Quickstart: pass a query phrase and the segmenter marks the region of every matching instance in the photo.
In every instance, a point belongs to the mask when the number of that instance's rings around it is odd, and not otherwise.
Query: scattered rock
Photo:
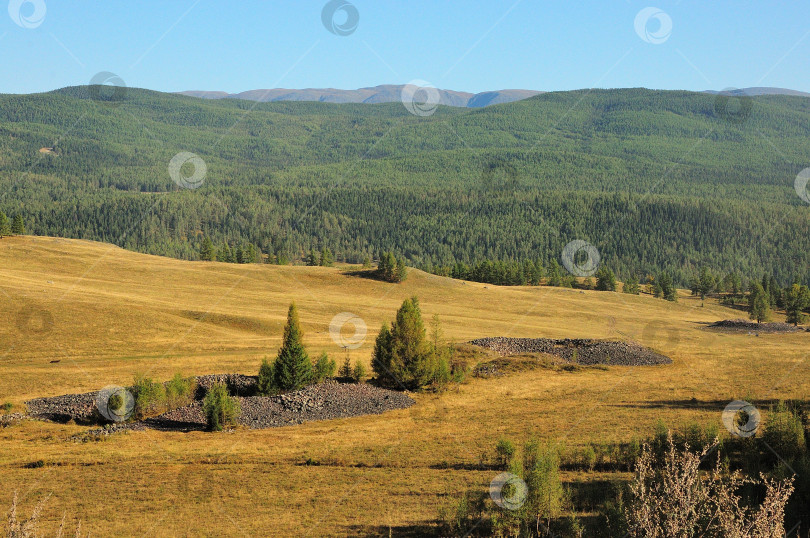
[[[671,364],[672,360],[638,344],[625,342],[588,339],[543,339],[494,337],[473,340],[468,343],[485,348],[503,355],[513,355],[531,353],[544,353],[556,356],[577,364],[586,365],[594,365],[598,364],[630,366],[643,366]]]
[[[747,332],[756,334],[757,332],[770,333],[790,333],[803,331],[804,329],[785,323],[780,322],[766,323],[757,323],[753,321],[742,319],[735,319],[731,320],[724,320],[713,323],[707,326],[707,328],[721,330],[729,332]]]
[[[146,428],[187,431],[205,429],[206,423],[202,410],[202,400],[207,389],[215,383],[225,383],[241,405],[242,413],[238,420],[239,424],[251,428],[268,428],[319,420],[377,414],[390,410],[408,408],[416,402],[405,394],[365,384],[343,383],[331,380],[315,385],[308,386],[298,391],[270,397],[255,396],[257,377],[237,374],[218,374],[197,377],[198,390],[195,401],[188,405],[140,422],[108,424],[101,428],[89,430],[88,435],[101,436],[128,430],[141,430]],[[97,392],[34,399],[27,402],[28,417],[59,422],[98,423],[99,417],[95,406]]]

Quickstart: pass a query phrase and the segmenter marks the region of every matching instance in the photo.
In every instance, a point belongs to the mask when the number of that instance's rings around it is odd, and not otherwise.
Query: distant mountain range
[[[810,97],[810,93],[790,89],[770,87],[748,87],[750,88],[745,88],[729,90],[723,90],[722,92],[738,95],[754,96],[767,95],[786,95],[793,96]],[[706,93],[716,94],[722,91],[706,90]]]
[[[219,91],[183,91],[179,94],[208,99],[222,99],[226,98],[241,99],[263,102],[284,101],[309,101],[339,103],[382,103],[400,101],[403,85],[380,85],[380,86],[350,90],[344,90],[331,88],[319,89],[260,89],[231,94]],[[481,108],[489,105],[522,100],[544,92],[529,90],[511,89],[474,93],[438,89],[439,104],[457,107]]]
[[[287,101],[307,101],[337,103],[382,103],[400,101],[403,85],[382,85],[352,90],[345,90],[330,88],[284,89],[259,89],[230,94],[222,91],[183,91],[178,94],[206,99],[241,99],[262,102]],[[480,108],[495,104],[519,101],[545,92],[533,90],[509,89],[473,93],[439,89],[439,104],[456,107]],[[786,95],[810,97],[809,93],[789,89],[768,87],[752,87],[726,91],[733,94],[750,96],[769,95]],[[721,92],[707,89],[706,93],[716,94]]]

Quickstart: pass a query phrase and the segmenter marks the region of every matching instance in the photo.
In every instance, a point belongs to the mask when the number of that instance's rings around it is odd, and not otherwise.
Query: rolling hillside
[[[233,99],[207,100],[135,89],[109,95],[92,88],[76,87],[45,94],[0,97],[0,208],[8,214],[25,213],[30,232],[107,241],[138,251],[195,260],[203,234],[218,244],[250,242],[272,257],[299,260],[312,248],[330,247],[339,260],[357,262],[391,248],[405,255],[411,264],[424,268],[483,259],[557,259],[565,243],[580,238],[598,246],[604,262],[626,278],[669,270],[682,285],[703,264],[722,274],[733,270],[753,276],[769,271],[781,281],[810,281],[807,206],[793,189],[796,176],[807,164],[810,99],[776,94],[746,98],[740,103],[728,103],[727,96],[639,89],[551,92],[520,101],[474,110],[440,106],[432,116],[414,117],[399,102],[374,105],[297,102],[257,103]],[[208,169],[201,189],[181,190],[168,174],[168,162],[182,150],[196,153]]]
[[[273,532],[291,534],[417,533],[466,489],[487,487],[493,471],[479,468],[480,457],[503,435],[523,439],[533,431],[572,448],[648,435],[658,419],[675,428],[692,422],[720,425],[721,409],[733,398],[761,400],[807,396],[810,365],[804,359],[807,333],[753,336],[712,332],[703,328],[707,322],[738,316],[739,312],[684,296],[675,304],[649,297],[550,288],[500,287],[454,281],[416,271],[400,286],[351,276],[342,268],[285,267],[188,262],[134,253],[106,244],[46,237],[17,237],[0,240],[0,401],[18,404],[31,397],[96,390],[109,384],[127,384],[137,371],[165,380],[178,371],[190,374],[232,372],[255,373],[262,357],[277,352],[286,305],[297,300],[310,353],[325,351],[340,359],[344,351],[331,340],[327,328],[335,313],[351,312],[365,320],[369,334],[351,358],[368,361],[379,324],[390,319],[405,296],[419,295],[425,316],[440,315],[447,338],[460,342],[478,336],[589,337],[637,340],[673,358],[674,364],[661,367],[616,367],[568,372],[539,369],[491,379],[472,379],[443,395],[415,394],[415,407],[385,414],[265,430],[241,430],[238,435],[144,431],[111,436],[99,442],[75,442],[86,427],[26,421],[0,430],[0,471],[5,479],[0,504],[8,505],[13,491],[18,490],[26,507],[52,492],[43,514],[43,529],[54,533],[64,511],[92,534],[177,534],[201,532],[261,534],[272,521]],[[616,474],[563,472],[564,480],[611,481]],[[319,506],[318,510],[290,511],[290,507]],[[110,512],[109,498],[118,499]]]

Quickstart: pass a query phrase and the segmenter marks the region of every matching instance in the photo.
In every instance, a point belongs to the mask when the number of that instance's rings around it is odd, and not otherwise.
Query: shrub
[[[142,375],[137,375],[132,390],[135,401],[134,415],[139,420],[160,414],[166,410],[166,391],[164,385]]]
[[[6,413],[10,412],[13,408],[13,404],[9,402],[4,402],[1,407],[0,405],[0,410],[1,410]]]
[[[630,537],[673,536],[747,536],[759,538],[785,535],[784,524],[785,505],[793,490],[792,479],[780,481],[763,479],[760,483],[765,488],[764,499],[759,506],[740,506],[739,492],[743,487],[759,482],[751,479],[743,479],[739,473],[728,474],[721,471],[719,457],[711,480],[703,480],[700,473],[701,460],[708,454],[708,447],[700,453],[677,450],[671,435],[669,435],[663,465],[649,448],[645,447],[636,467],[635,476],[630,488],[632,497],[625,511]]]
[[[591,472],[594,470],[596,463],[597,459],[597,455],[592,445],[587,445],[582,452],[582,463],[584,468]]]
[[[505,438],[498,439],[495,449],[496,455],[496,462],[499,467],[506,469],[514,456],[516,451],[515,446],[511,441]]]
[[[330,359],[324,351],[321,355],[313,368],[313,383],[320,383],[326,379],[334,376],[336,369],[336,364],[334,360]]]
[[[801,417],[794,411],[786,406],[783,402],[779,402],[776,408],[769,413],[762,439],[772,451],[779,455],[779,457],[789,461],[796,459],[806,452],[806,441]]]
[[[203,402],[203,411],[207,421],[209,431],[221,431],[225,426],[234,424],[241,411],[239,403],[229,395],[227,388],[225,384],[220,383],[212,386],[208,391]]]
[[[172,379],[167,383],[166,392],[167,405],[168,409],[174,409],[188,405],[193,401],[196,388],[196,381],[193,377],[185,378],[179,373],[176,373]]]
[[[274,368],[275,364],[265,357],[262,362],[258,376],[257,389],[260,395],[270,395],[276,392],[277,390],[275,382],[275,373]]]
[[[352,369],[350,359],[347,355],[339,371],[339,377],[348,379],[352,378]]]
[[[352,373],[352,377],[355,381],[359,383],[365,378],[366,372],[364,365],[360,361],[356,361]]]

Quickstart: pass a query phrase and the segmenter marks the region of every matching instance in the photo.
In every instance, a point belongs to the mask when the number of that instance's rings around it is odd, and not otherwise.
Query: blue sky
[[[351,0],[360,18],[355,30],[345,37],[330,32],[321,21],[325,1],[294,0],[282,1],[161,0],[89,2],[61,0],[1,0],[4,9],[0,10],[0,93],[28,93],[87,83],[99,71],[110,71],[121,77],[127,85],[164,91],[197,90],[222,90],[230,92],[273,87],[331,87],[347,89],[422,79],[442,88],[476,92],[504,88],[563,90],[590,87],[637,87],[696,90],[754,86],[775,86],[810,91],[810,24],[810,2],[718,1],[691,1],[625,0],[578,2],[561,1]],[[636,32],[636,16],[650,6],[659,8],[646,26]],[[346,11],[338,11],[334,19],[337,25],[345,23]]]

